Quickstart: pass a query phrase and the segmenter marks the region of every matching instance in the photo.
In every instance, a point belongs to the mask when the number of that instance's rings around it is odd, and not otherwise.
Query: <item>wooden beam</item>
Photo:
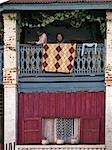
[[[80,82],[82,83],[78,82],[80,83],[74,82],[65,83],[67,82],[59,83],[38,83],[34,82],[36,83],[19,83],[18,90],[20,92],[28,92],[26,93],[31,92],[62,92],[64,91],[69,92],[84,91],[105,91],[105,86],[104,82]]]
[[[26,11],[28,10],[32,11],[30,10],[72,10],[76,9],[83,10],[81,9],[85,10],[83,9],[89,10],[108,9],[112,9],[112,2],[108,2],[102,3],[104,2],[90,3],[83,3],[79,2],[81,3],[56,3],[40,4],[3,4],[3,10],[13,10],[17,11],[26,10]]]

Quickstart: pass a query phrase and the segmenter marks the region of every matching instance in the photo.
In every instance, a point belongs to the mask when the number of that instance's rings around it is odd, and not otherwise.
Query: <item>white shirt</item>
[[[39,41],[35,43],[38,44],[46,44],[47,42],[47,36],[44,32],[43,34],[39,36]]]

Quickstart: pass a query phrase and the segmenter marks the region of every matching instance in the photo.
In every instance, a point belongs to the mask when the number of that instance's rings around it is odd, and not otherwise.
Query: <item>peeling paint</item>
[[[10,70],[4,70],[3,79],[3,83],[6,84],[16,84],[16,76],[17,68],[16,70],[12,69]]]
[[[112,86],[112,65],[111,64],[107,64],[109,65],[105,68],[105,80],[106,86]]]

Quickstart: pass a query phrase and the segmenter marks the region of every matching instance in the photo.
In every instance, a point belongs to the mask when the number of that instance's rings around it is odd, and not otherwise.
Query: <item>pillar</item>
[[[106,13],[107,17],[107,31],[106,35],[107,39],[106,48],[106,60],[105,71],[105,75],[106,91],[106,103],[105,108],[106,106],[105,116],[106,120],[105,118],[105,138],[106,150],[112,150],[112,11],[109,11]]]
[[[16,118],[17,112],[17,86],[18,82],[17,71],[17,43],[19,39],[18,28],[17,20],[19,17],[18,13],[13,13],[5,13],[3,14],[4,28],[4,62],[3,75],[4,93],[4,150],[14,150],[15,145],[16,141],[17,117]]]

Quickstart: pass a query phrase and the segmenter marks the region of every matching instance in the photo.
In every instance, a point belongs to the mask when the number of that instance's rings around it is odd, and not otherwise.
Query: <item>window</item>
[[[79,140],[79,119],[67,118],[58,118],[52,119],[46,118],[48,119],[43,119],[43,137],[48,139],[49,143],[57,143],[57,140],[60,139],[64,141],[64,143],[71,143],[71,138],[73,138],[73,137],[77,139],[77,143]]]

